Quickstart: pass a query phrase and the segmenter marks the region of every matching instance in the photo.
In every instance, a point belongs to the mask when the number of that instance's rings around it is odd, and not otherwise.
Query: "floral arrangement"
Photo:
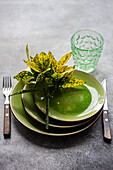
[[[26,49],[27,59],[29,60],[24,60],[24,61],[28,66],[30,69],[30,71],[25,71],[27,70],[22,71],[15,76],[13,77],[19,81],[28,80],[29,80],[28,82],[34,81],[35,82],[35,86],[34,89],[22,90],[12,95],[20,94],[30,92],[35,92],[36,86],[39,85],[43,88],[44,94],[46,101],[46,116],[45,123],[46,129],[48,129],[49,121],[49,100],[54,93],[58,88],[73,88],[77,86],[83,85],[85,83],[83,80],[79,80],[73,77],[74,69],[75,71],[75,66],[69,66],[65,65],[70,58],[72,53],[72,52],[69,53],[64,56],[57,62],[53,55],[49,50],[48,54],[41,52],[40,55],[38,54],[35,55],[35,57],[30,56],[29,53],[28,45],[27,44]]]

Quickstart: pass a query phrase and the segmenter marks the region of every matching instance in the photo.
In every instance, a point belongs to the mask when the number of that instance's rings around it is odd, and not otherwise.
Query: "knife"
[[[105,97],[105,101],[103,109],[102,118],[103,116],[103,127],[104,139],[108,141],[111,141],[112,138],[111,137],[110,122],[109,123],[108,109],[107,96],[106,83],[107,85],[106,81],[107,82],[105,78],[102,83],[104,89],[105,91],[105,95],[106,93]]]

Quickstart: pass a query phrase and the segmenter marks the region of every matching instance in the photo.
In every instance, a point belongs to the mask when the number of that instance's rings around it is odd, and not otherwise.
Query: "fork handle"
[[[10,106],[9,104],[4,104],[4,136],[7,136],[5,137],[10,136],[11,132],[11,119]]]

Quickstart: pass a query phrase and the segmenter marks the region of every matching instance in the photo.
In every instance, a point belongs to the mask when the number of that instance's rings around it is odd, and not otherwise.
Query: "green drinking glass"
[[[104,43],[104,39],[102,35],[94,31],[90,30],[80,30],[73,34],[71,38],[71,48],[73,52],[73,58],[76,70],[77,69],[89,73],[95,70],[95,69],[100,58]]]

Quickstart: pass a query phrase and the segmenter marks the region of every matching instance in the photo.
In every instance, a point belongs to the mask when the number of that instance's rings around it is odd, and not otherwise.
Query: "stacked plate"
[[[36,87],[38,88],[36,92],[34,94],[30,93],[25,93],[21,95],[16,95],[11,97],[11,107],[12,111],[15,116],[23,125],[32,130],[39,133],[47,135],[56,136],[63,136],[75,134],[80,132],[88,128],[94,124],[97,121],[101,114],[104,103],[105,95],[104,90],[101,84],[94,77],[87,73],[80,71],[76,70],[74,73],[74,77],[84,80],[87,84],[70,89],[65,89],[61,91],[60,90],[55,93],[53,98],[50,99],[49,114],[50,117],[49,122],[49,128],[47,131],[45,127],[45,122],[46,104],[43,92],[43,90],[41,90],[41,87]],[[27,85],[25,81],[21,81],[16,84],[16,85],[13,91],[13,93],[14,93],[23,89],[23,88],[26,89],[33,88],[34,84],[32,83]]]

